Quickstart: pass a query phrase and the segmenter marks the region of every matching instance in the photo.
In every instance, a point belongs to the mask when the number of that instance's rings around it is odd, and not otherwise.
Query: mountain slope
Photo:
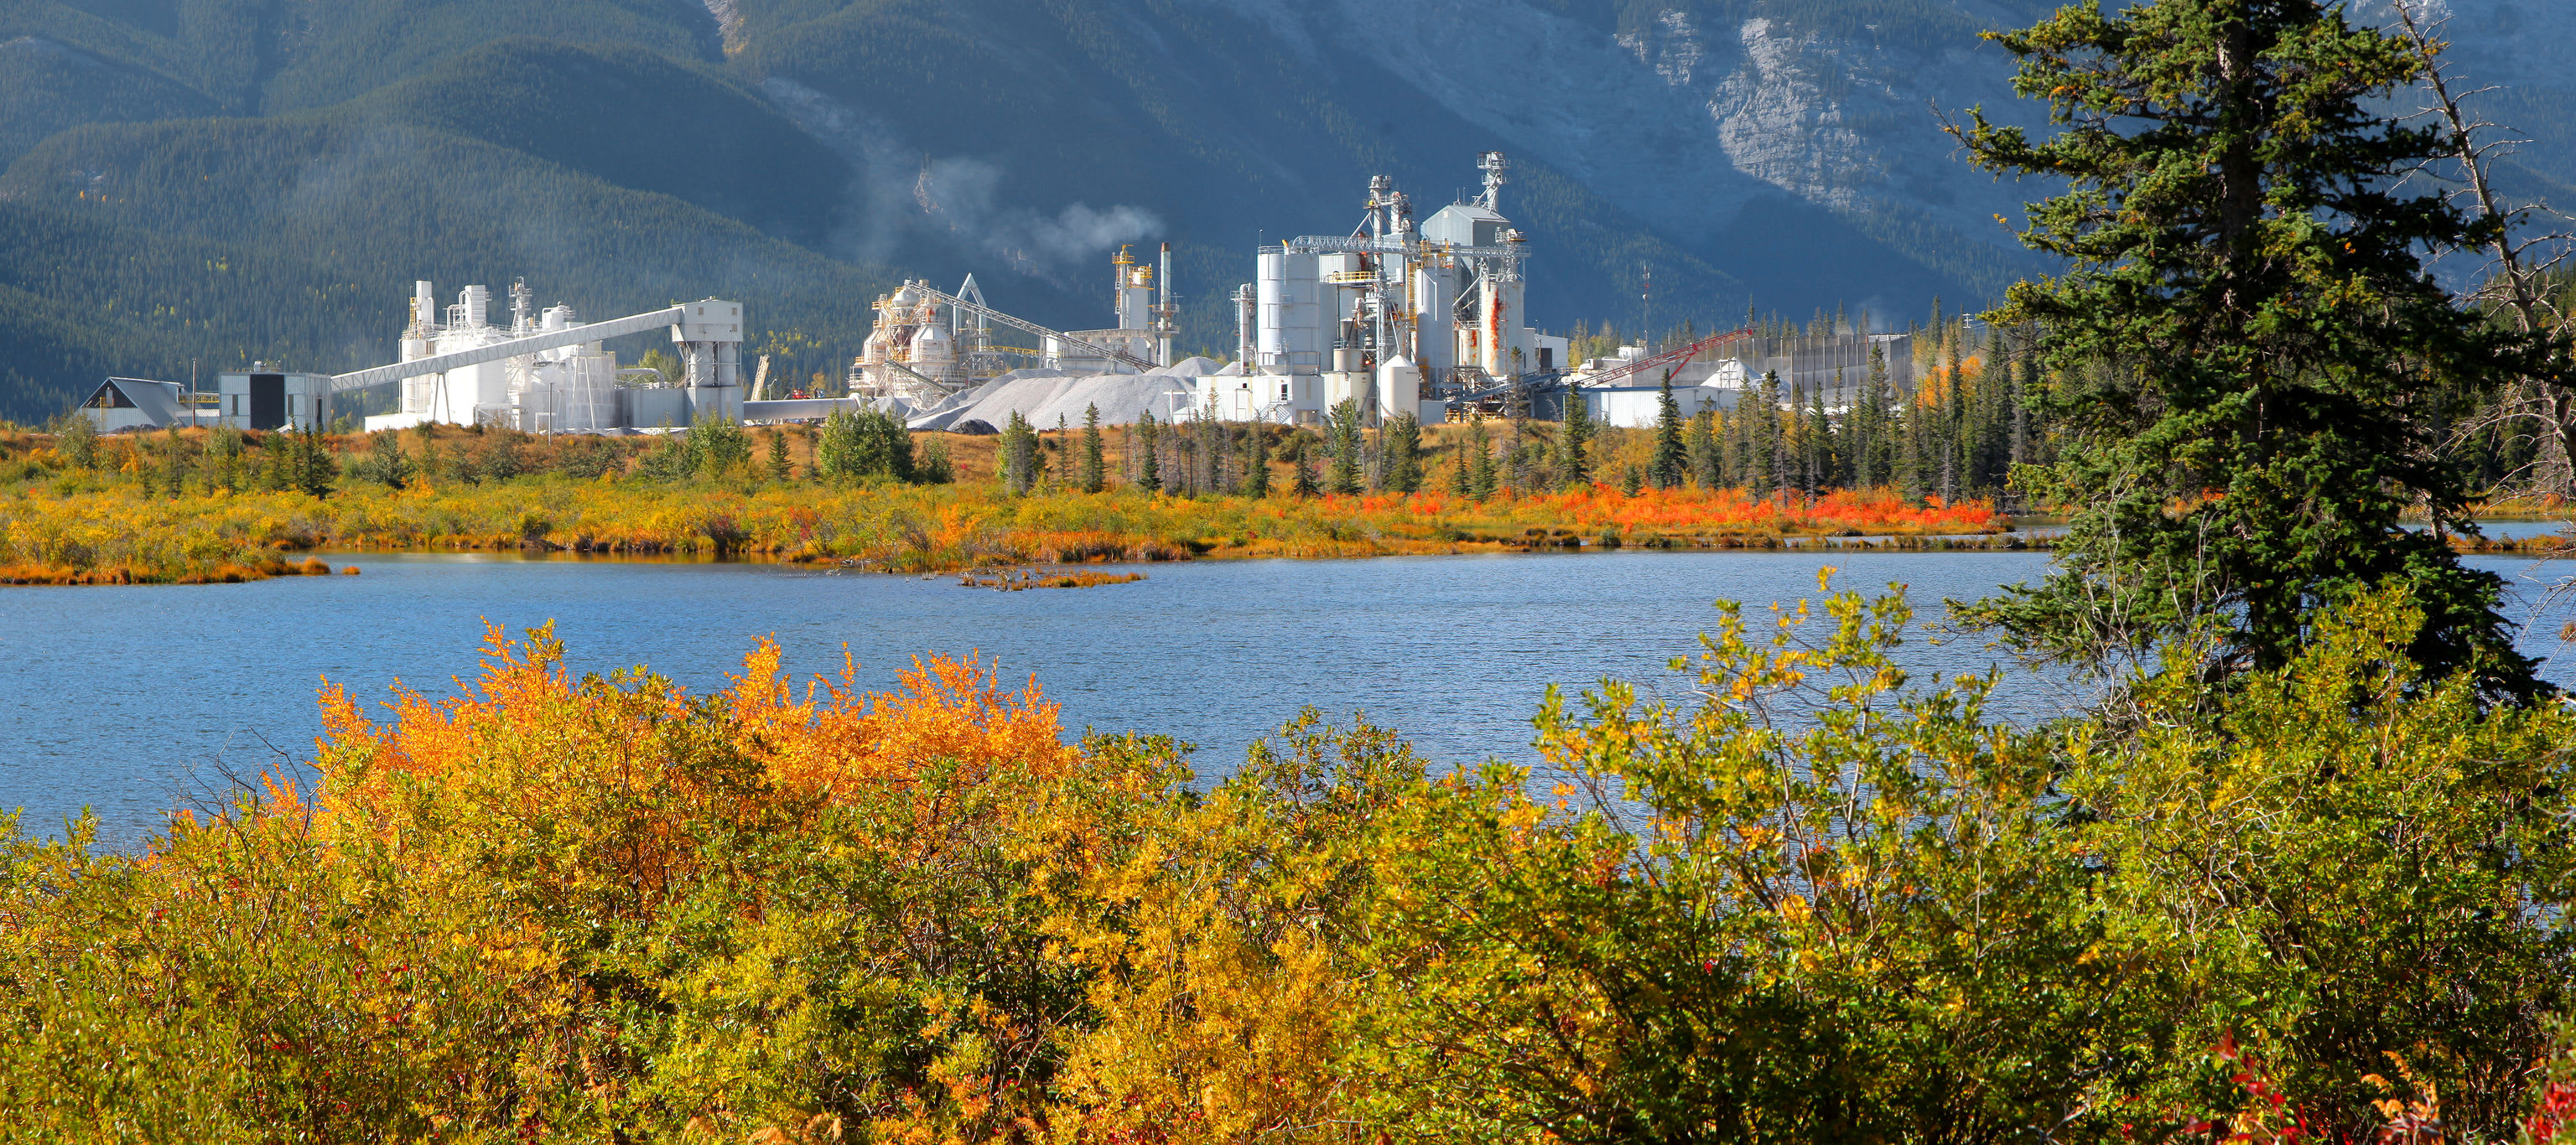
[[[1942,296],[1954,311],[2041,267],[1999,223],[2047,188],[2000,183],[1960,163],[1939,117],[1972,104],[2029,123],[2036,110],[2009,97],[2009,61],[1976,33],[2043,15],[2039,0],[1131,0],[367,0],[0,0],[0,201],[36,259],[56,226],[64,249],[125,252],[131,272],[109,273],[105,253],[60,281],[23,271],[0,280],[47,304],[0,313],[0,344],[36,347],[0,381],[0,417],[43,416],[100,368],[158,375],[261,356],[329,370],[365,365],[389,353],[410,279],[530,284],[593,315],[711,294],[739,295],[784,367],[836,375],[865,332],[867,301],[896,277],[977,278],[994,304],[1060,328],[1106,322],[1105,260],[1121,244],[1174,244],[1187,348],[1231,348],[1230,290],[1249,277],[1256,243],[1352,227],[1370,175],[1390,174],[1427,216],[1473,180],[1476,152],[1503,149],[1514,165],[1503,208],[1530,237],[1532,321],[1561,331],[1579,319],[1634,330],[1651,264],[1654,326],[1726,323],[1753,307],[1797,317],[1843,304],[1900,323]],[[2569,80],[2576,11],[2523,0],[2448,0],[2454,64],[2475,81],[2512,84],[2491,105],[2535,136],[2508,175],[2535,195],[2576,185],[2576,81]],[[195,274],[154,250],[260,269],[257,283]]]

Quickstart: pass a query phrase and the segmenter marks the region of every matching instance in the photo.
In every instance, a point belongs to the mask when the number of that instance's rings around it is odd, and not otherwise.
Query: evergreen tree
[[[242,486],[241,464],[245,450],[243,432],[231,424],[219,424],[209,432],[207,450],[209,471],[207,477],[210,489],[239,490]]]
[[[1244,495],[1255,499],[1266,498],[1270,491],[1270,451],[1266,425],[1255,424],[1247,428],[1246,437],[1243,488]]]
[[[1158,452],[1159,427],[1149,410],[1141,413],[1135,428],[1137,456],[1137,487],[1149,492],[1161,491],[1162,485]]]
[[[1335,405],[1330,413],[1330,454],[1332,459],[1327,484],[1330,491],[1336,494],[1353,495],[1361,492],[1360,458],[1361,446],[1360,408],[1356,399],[1347,398]]]
[[[1292,459],[1293,484],[1292,491],[1297,498],[1310,498],[1319,494],[1321,489],[1313,459],[1313,450],[1300,447]]]
[[[1471,421],[1469,446],[1472,466],[1469,476],[1468,495],[1480,503],[1492,496],[1496,489],[1496,476],[1494,458],[1481,415]]]
[[[1735,403],[1727,418],[1725,442],[1728,454],[1728,481],[1731,486],[1751,490],[1758,498],[1763,481],[1756,470],[1757,449],[1753,431],[1760,421],[1759,380],[1748,374],[1739,383]]]
[[[787,441],[787,431],[782,427],[773,430],[768,436],[767,451],[768,473],[772,481],[784,483],[792,477],[792,468]]]
[[[2443,535],[2470,525],[2463,473],[2415,411],[2446,387],[2476,390],[2534,371],[2525,336],[2457,307],[2427,271],[2421,253],[2473,244],[2484,234],[2436,193],[2411,191],[2409,176],[2453,152],[2449,134],[2396,117],[2391,99],[2425,75],[2429,56],[2316,0],[2154,0],[2109,10],[2071,5],[2031,28],[1994,37],[2019,58],[2016,91],[2047,102],[2059,131],[2042,141],[1973,112],[1958,130],[1974,161],[1995,172],[2068,180],[2069,192],[2035,206],[2024,243],[2072,263],[2066,274],[2014,286],[1995,321],[2038,325],[2042,358],[2058,370],[2104,366],[2088,399],[2049,409],[2063,436],[2049,494],[2077,512],[2044,585],[2014,589],[1975,612],[2032,653],[2090,663],[2205,623],[2229,634],[2207,668],[2222,672],[2282,665],[2309,643],[2315,612],[2374,584],[2402,583],[2426,617],[2408,652],[2429,670],[2470,669],[2494,694],[2527,695],[2539,688],[2499,609],[2500,579],[2462,566]],[[2420,506],[2433,528],[2410,532],[2400,515]]]
[[[1825,406],[1825,388],[1820,387],[1810,391],[1803,416],[1802,435],[1806,443],[1808,460],[1807,487],[1811,493],[1839,484],[1837,444],[1831,421]],[[1837,370],[1835,389],[1841,391],[1843,378]]]
[[[1620,489],[1623,495],[1629,497],[1636,497],[1644,486],[1644,480],[1640,470],[1636,465],[1630,464],[1622,467]]]
[[[394,489],[402,489],[410,483],[414,470],[411,461],[401,448],[398,431],[385,431],[368,436],[368,451],[351,469],[351,475],[362,480],[373,481]]]
[[[1421,488],[1424,478],[1421,448],[1422,430],[1417,414],[1403,412],[1389,422],[1384,432],[1386,441],[1385,487],[1399,493],[1413,493]]]
[[[1784,479],[1779,411],[1779,380],[1775,371],[1765,371],[1748,405],[1740,405],[1738,412],[1745,417],[1747,438],[1747,470],[1745,483],[1758,496],[1777,496]]]
[[[1569,387],[1564,400],[1564,416],[1559,438],[1555,470],[1556,483],[1562,488],[1579,489],[1591,483],[1591,464],[1587,448],[1594,435],[1593,426],[1587,400],[1578,388]]]
[[[1027,494],[1037,485],[1041,463],[1037,434],[1020,411],[1014,410],[1010,415],[1002,434],[1000,444],[1000,475],[1006,488],[1013,494]]]
[[[177,427],[174,423],[165,431],[162,458],[161,490],[163,497],[176,500],[186,492],[190,468],[185,441],[179,435]]]
[[[1919,384],[1912,395],[1902,395],[1892,404],[1897,414],[1893,447],[1893,481],[1903,499],[1910,504],[1923,504],[1928,491],[1926,485],[1928,450],[1924,439],[1926,422],[1922,390]]]
[[[1100,416],[1097,407],[1095,403],[1087,405],[1085,427],[1082,440],[1082,455],[1079,481],[1081,490],[1088,493],[1100,493],[1105,487],[1105,469],[1103,436],[1100,431]],[[1263,480],[1266,487],[1266,475]]]
[[[1462,446],[1452,447],[1448,492],[1453,496],[1463,498],[1469,495],[1471,488],[1467,450]]]
[[[267,440],[261,443],[262,465],[261,485],[264,490],[274,492],[286,491],[294,487],[294,468],[291,457],[292,443],[283,431],[272,431]]]
[[[2028,464],[2031,460],[2029,434],[2030,402],[2036,387],[2031,384],[2037,368],[2037,356],[2026,352],[2017,356],[2012,374],[2012,400],[2008,465]]]
[[[1688,442],[1688,458],[1693,481],[1701,490],[1714,490],[1721,485],[1722,452],[1719,447],[1715,430],[1717,416],[1714,410],[1702,410],[1691,418]]]
[[[1657,437],[1649,473],[1656,489],[1672,489],[1683,485],[1689,470],[1689,452],[1685,444],[1681,417],[1672,387],[1673,369],[1665,369],[1659,388]]]
[[[314,429],[290,432],[291,441],[283,452],[287,454],[290,467],[289,483],[292,488],[318,500],[327,497],[334,489],[339,470],[336,458],[325,439]]]
[[[1060,411],[1057,437],[1045,443],[1052,455],[1050,491],[1061,491],[1070,486],[1074,461],[1070,455],[1072,439],[1066,415]]]

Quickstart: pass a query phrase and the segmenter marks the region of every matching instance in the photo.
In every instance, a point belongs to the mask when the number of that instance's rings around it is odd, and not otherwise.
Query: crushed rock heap
[[[1139,372],[1099,374],[1052,368],[1029,368],[1006,373],[907,419],[909,429],[974,434],[998,433],[1015,411],[1037,428],[1084,424],[1089,409],[1096,405],[1102,425],[1134,424],[1147,412],[1163,422],[1188,417],[1199,378],[1242,374],[1240,364],[1220,365],[1207,357],[1190,357],[1173,365]]]

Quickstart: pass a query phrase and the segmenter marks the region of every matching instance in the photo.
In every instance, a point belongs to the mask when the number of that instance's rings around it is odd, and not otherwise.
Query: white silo
[[[1420,412],[1420,372],[1409,358],[1399,355],[1382,364],[1377,370],[1376,405],[1380,422],[1403,414]]]

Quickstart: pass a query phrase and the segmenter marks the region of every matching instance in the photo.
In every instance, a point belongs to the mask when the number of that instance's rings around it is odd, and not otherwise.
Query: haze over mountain
[[[782,369],[838,375],[866,330],[868,302],[902,276],[952,284],[971,270],[996,305],[1060,327],[1106,322],[1105,260],[1119,243],[1174,243],[1189,347],[1230,348],[1225,295],[1248,276],[1256,242],[1352,227],[1370,174],[1392,174],[1426,214],[1473,181],[1476,152],[1501,148],[1515,164],[1504,210],[1531,236],[1531,318],[1561,332],[1578,319],[1635,327],[1641,265],[1653,265],[1656,326],[1849,305],[1898,322],[1943,297],[1976,303],[2036,266],[1999,223],[2036,191],[1997,182],[1957,161],[1935,112],[1979,103],[2027,122],[2005,87],[2010,62],[1976,32],[2033,21],[2046,7],[2028,0],[1152,0],[1115,4],[1038,0],[0,0],[0,417],[42,418],[109,373],[172,377],[261,358],[335,372],[391,359],[411,280],[504,285],[515,277],[595,318],[708,295],[741,298]],[[2527,0],[2452,0],[2457,61],[2476,80],[2513,84],[2491,106],[2537,137],[2514,176],[2536,191],[2576,180],[2568,58],[2576,12]]]

